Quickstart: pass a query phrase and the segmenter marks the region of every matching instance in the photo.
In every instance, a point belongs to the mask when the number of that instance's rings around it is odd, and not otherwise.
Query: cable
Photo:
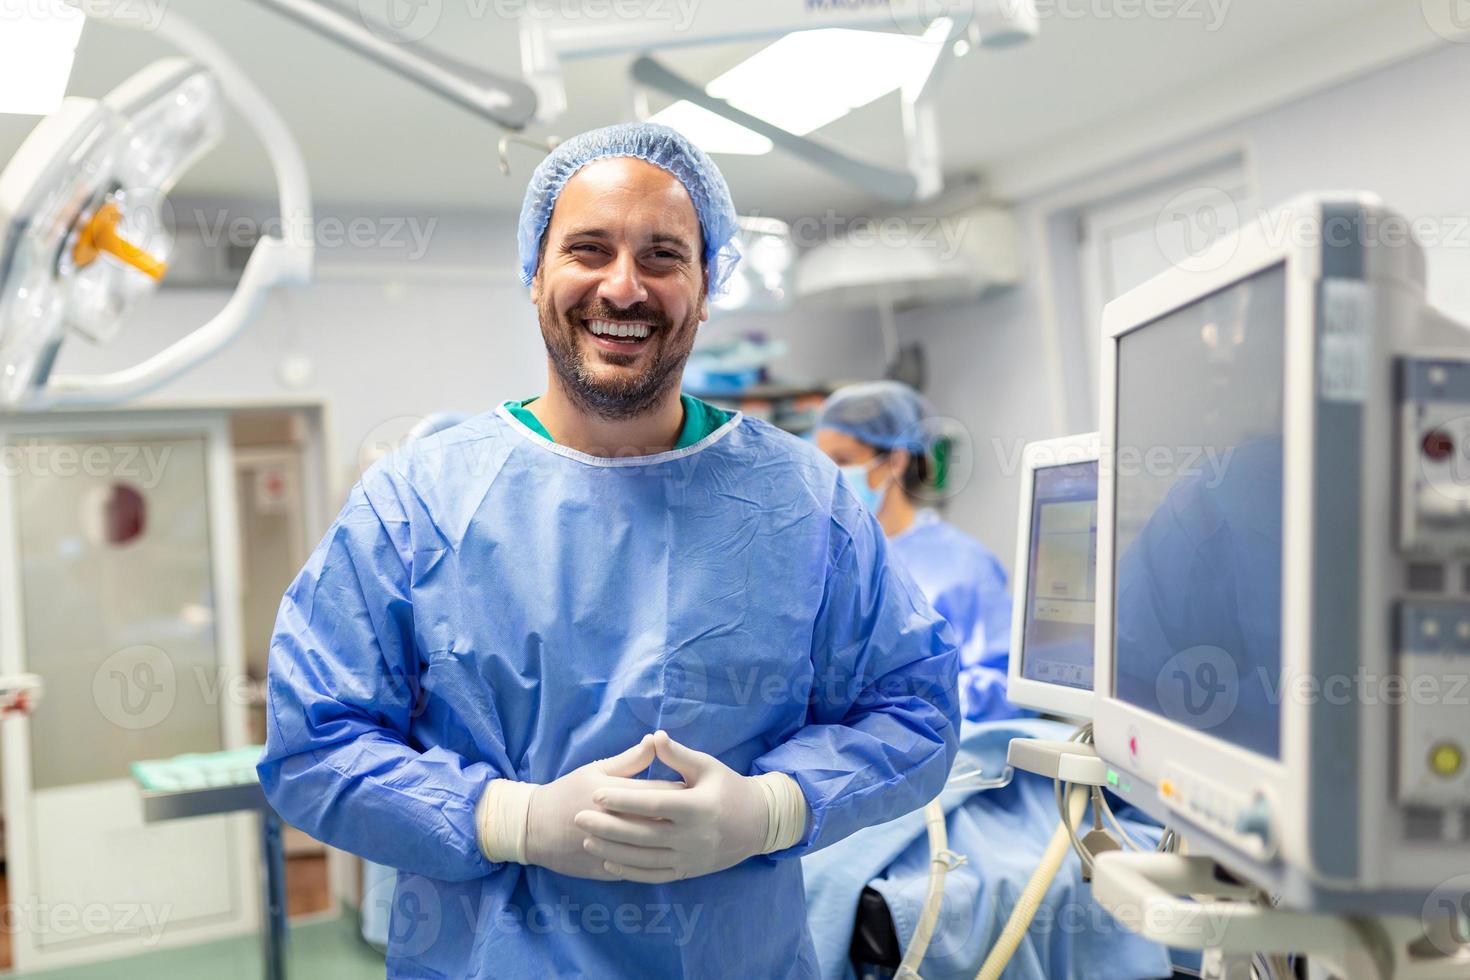
[[[1135,850],[1147,852],[1159,849],[1146,843],[1141,844],[1122,826],[1101,792],[1099,792],[1098,797],[1105,818],[1125,846],[1130,846]]]
[[[1107,802],[1102,788],[1078,786],[1058,778],[1053,783],[1060,823],[1036,871],[1018,900],[1005,927],[978,974],[976,980],[997,980],[1011,960],[1060,868],[1069,848],[1077,853],[1090,877],[1094,864],[1093,856],[1077,835],[1077,826],[1085,816],[1090,796],[1093,800],[1094,822],[1105,819],[1119,837],[1122,846],[1141,851],[1150,851],[1156,848],[1141,845],[1125,830]],[[1180,838],[1174,830],[1165,827],[1156,850],[1172,853],[1179,848]],[[1073,732],[1067,741],[1082,744],[1093,744],[1093,725],[1089,722]]]
[[[1156,851],[1163,853],[1174,853],[1178,851],[1179,839],[1178,834],[1166,827],[1157,847],[1139,841],[1121,823],[1107,801],[1105,794],[1100,788],[1095,797],[1100,806],[1103,816],[1123,847],[1143,852]],[[1090,876],[1093,866],[1093,856],[1074,831],[1069,835],[1078,856]],[[1093,744],[1093,724],[1088,722],[1075,731],[1067,740],[1084,744]],[[1056,780],[1054,786],[1059,816],[1065,821],[1063,801],[1071,784]]]
[[[1086,874],[1090,877],[1093,867],[1093,857],[1077,835],[1075,825],[1080,818],[1069,819],[1067,801],[1070,797],[1073,785],[1058,778],[1054,782],[1055,801],[1062,826],[1066,829],[1069,842],[1083,864]],[[1067,741],[1082,744],[1092,744],[1093,725],[1088,722],[1073,732]]]

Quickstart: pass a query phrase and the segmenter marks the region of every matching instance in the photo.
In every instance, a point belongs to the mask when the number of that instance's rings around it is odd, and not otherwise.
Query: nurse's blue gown
[[[920,510],[910,527],[890,540],[890,554],[904,567],[933,606],[955,628],[960,646],[959,690],[965,720],[978,722],[1006,720],[1026,714],[1006,700],[1013,603],[1007,589],[1007,573],[998,558],[979,541],[939,518],[933,510]]]

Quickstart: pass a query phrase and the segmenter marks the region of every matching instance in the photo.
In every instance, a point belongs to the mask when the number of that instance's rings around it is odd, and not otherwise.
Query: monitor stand
[[[1319,914],[1276,908],[1263,904],[1261,890],[1241,883],[1209,857],[1132,852],[1115,852],[1097,856],[1093,893],[1100,904],[1135,933],[1171,947],[1209,951],[1205,963],[1213,972],[1204,975],[1227,980],[1251,977],[1251,959],[1256,955],[1305,955],[1331,975],[1346,980],[1461,980],[1470,975],[1470,946],[1456,936],[1454,914],[1430,921],[1403,916],[1350,916]]]

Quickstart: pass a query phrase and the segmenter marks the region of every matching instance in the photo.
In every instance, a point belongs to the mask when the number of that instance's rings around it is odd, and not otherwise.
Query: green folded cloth
[[[181,791],[255,783],[258,779],[255,768],[263,750],[263,745],[211,753],[194,753],[177,756],[169,759],[137,761],[131,764],[132,776],[145,791]]]

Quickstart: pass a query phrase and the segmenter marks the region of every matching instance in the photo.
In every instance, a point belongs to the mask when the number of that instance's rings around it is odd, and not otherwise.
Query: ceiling
[[[950,176],[981,175],[1002,197],[1034,192],[1098,157],[1120,158],[1186,137],[1204,125],[1220,123],[1439,43],[1413,0],[1055,0],[1042,0],[1042,33],[1027,45],[999,52],[980,49],[950,64],[939,97],[944,167]],[[184,14],[234,55],[281,111],[303,148],[319,203],[420,209],[512,210],[518,208],[535,153],[512,149],[513,175],[507,179],[497,170],[497,128],[246,0],[168,0],[168,15]],[[870,204],[823,172],[777,152],[764,157],[719,157],[741,210],[789,217]],[[442,17],[424,42],[466,62],[500,73],[519,74],[518,23],[496,17],[490,0],[442,0]],[[628,68],[632,55],[574,63],[567,72],[568,112],[549,126],[534,126],[531,133],[564,135],[632,117]],[[152,58],[172,52],[154,36],[92,24],[84,33],[69,94],[99,96]],[[192,196],[271,198],[274,187],[266,159],[238,120],[224,143],[187,176],[178,191]],[[872,161],[901,167],[903,147],[896,96],[889,96],[827,127],[817,135]],[[659,56],[686,76],[705,82],[759,47],[746,45],[672,50]],[[34,123],[35,118],[0,115],[0,159],[7,159]],[[1124,17],[1123,12],[1158,5],[1182,12],[1173,18]],[[794,84],[822,84],[820,65]]]

